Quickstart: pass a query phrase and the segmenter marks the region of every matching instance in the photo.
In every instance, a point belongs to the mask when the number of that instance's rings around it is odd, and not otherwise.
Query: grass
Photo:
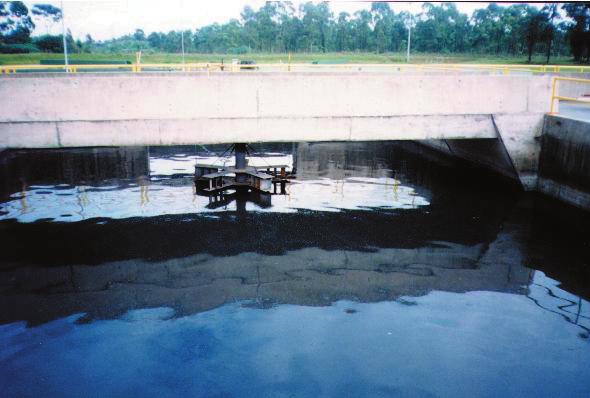
[[[291,63],[309,63],[316,61],[327,63],[331,62],[342,63],[406,63],[405,53],[386,53],[382,54],[345,52],[346,53],[293,53]],[[475,54],[446,54],[418,53],[411,55],[411,63],[463,63],[486,64],[526,64],[526,56],[502,56]],[[284,53],[256,53],[240,55],[230,54],[196,54],[192,53],[185,56],[186,62],[221,62],[222,58],[227,64],[234,58],[245,60],[253,60],[259,63],[271,63],[288,62],[288,55]],[[28,54],[0,54],[0,65],[17,64],[39,64],[40,59],[63,59],[63,54],[32,53]],[[117,60],[135,61],[135,54],[131,53],[121,54],[94,53],[90,54],[70,54],[70,60],[98,60],[102,61]],[[182,63],[182,54],[165,53],[142,54],[142,63]],[[551,64],[558,65],[575,65],[573,58],[569,57],[551,57]],[[532,59],[532,64],[545,64],[545,57],[540,54]]]

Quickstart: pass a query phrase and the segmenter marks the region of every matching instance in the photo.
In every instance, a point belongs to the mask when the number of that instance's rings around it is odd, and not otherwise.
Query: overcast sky
[[[75,1],[62,1],[66,25],[72,32],[74,38],[83,38],[88,32],[96,40],[103,40],[133,32],[137,28],[141,28],[148,34],[154,31],[166,31],[184,29],[194,29],[214,22],[223,23],[232,18],[239,18],[241,11],[247,4],[256,9],[265,3],[265,0],[99,0],[86,1],[79,0]],[[352,13],[362,8],[370,8],[370,2],[337,0],[330,2],[330,7],[335,14],[344,11]],[[39,20],[34,34],[61,33],[61,24],[48,24]],[[415,12],[419,12],[423,3],[393,2],[389,5],[397,12],[404,10]],[[486,7],[488,3],[476,2],[457,3],[457,8],[471,16],[473,9]],[[60,7],[62,2],[58,1],[39,0],[32,2],[26,2],[29,7],[36,3],[50,3]],[[296,6],[305,1],[292,1]]]

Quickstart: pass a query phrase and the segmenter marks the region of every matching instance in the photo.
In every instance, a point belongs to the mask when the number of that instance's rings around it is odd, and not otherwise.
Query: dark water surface
[[[412,143],[257,144],[253,164],[286,163],[297,166],[297,178],[288,186],[287,195],[236,195],[217,200],[195,194],[192,178],[194,162],[214,162],[221,147],[119,148],[0,152],[0,397],[167,397],[190,396],[225,397],[590,397],[590,216],[536,195],[524,194],[509,183],[441,157]]]

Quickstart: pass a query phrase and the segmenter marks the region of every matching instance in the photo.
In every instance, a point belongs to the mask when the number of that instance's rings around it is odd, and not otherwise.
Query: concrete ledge
[[[566,184],[562,184],[547,178],[540,177],[538,180],[538,191],[566,203],[585,210],[590,210],[590,193],[582,191]]]
[[[144,120],[68,121],[57,122],[45,121],[30,123],[0,123],[0,147],[22,148],[108,146],[207,144],[241,142],[347,141],[447,139],[488,139],[497,138],[491,115],[411,115],[409,116],[334,117],[214,118]]]
[[[34,122],[30,123],[0,123],[0,148],[44,148],[61,147],[60,139],[57,125],[59,123],[51,122],[37,123]]]

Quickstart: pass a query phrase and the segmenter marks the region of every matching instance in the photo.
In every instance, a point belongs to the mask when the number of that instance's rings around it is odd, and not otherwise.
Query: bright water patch
[[[537,296],[537,304],[526,296],[492,292],[450,293],[436,291],[422,297],[404,297],[392,302],[363,303],[340,301],[326,307],[279,305],[266,309],[251,308],[247,303],[230,304],[211,311],[171,319],[171,309],[164,308],[129,312],[118,319],[79,324],[76,315],[28,329],[17,323],[0,327],[0,381],[7,396],[128,396],[132,397],[213,396],[255,397],[268,396],[324,397],[347,396],[385,397],[398,396],[557,397],[587,397],[590,392],[590,340],[580,337],[581,328],[544,307],[551,298],[547,293]],[[548,283],[554,295],[563,293],[541,274],[535,278],[537,284]],[[584,300],[582,304],[586,310],[590,304]],[[587,310],[584,322],[589,327]]]
[[[197,195],[192,178],[195,163],[233,165],[233,160],[212,156],[177,154],[163,156],[149,155],[149,175],[132,180],[113,180],[96,185],[31,185],[20,191],[11,194],[8,200],[0,204],[0,220],[16,220],[20,222],[50,221],[71,222],[103,217],[118,219],[134,217],[151,217],[160,215],[217,213],[237,210],[237,202],[233,201],[221,207],[211,207],[209,197]],[[249,211],[280,212],[295,212],[299,210],[332,211],[379,208],[384,209],[412,209],[429,205],[428,199],[416,192],[415,188],[391,176],[393,171],[381,167],[378,178],[370,175],[375,172],[342,171],[339,175],[321,176],[318,172],[303,171],[288,185],[286,195],[272,196],[272,205],[268,207],[247,201],[245,209]],[[250,158],[250,164],[257,167],[281,164],[293,166],[292,154],[271,153]]]

